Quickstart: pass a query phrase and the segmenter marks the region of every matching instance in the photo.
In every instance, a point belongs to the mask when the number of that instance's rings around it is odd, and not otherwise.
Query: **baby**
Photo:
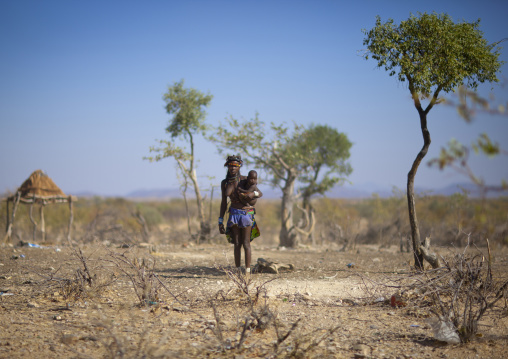
[[[256,203],[258,198],[262,197],[261,191],[257,188],[257,184],[258,178],[256,170],[251,170],[248,174],[247,179],[240,181],[237,188],[239,195],[240,200],[245,204],[254,207]],[[255,197],[251,198],[245,194],[249,193],[253,192]]]

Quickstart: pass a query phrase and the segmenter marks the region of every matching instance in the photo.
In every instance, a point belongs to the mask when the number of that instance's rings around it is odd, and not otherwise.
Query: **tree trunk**
[[[415,268],[419,269],[423,269],[423,254],[420,249],[420,246],[424,244],[421,242],[418,222],[415,205],[414,181],[417,170],[421,162],[427,153],[431,142],[430,134],[427,128],[427,124],[426,113],[417,107],[419,113],[422,135],[423,135],[424,145],[416,157],[408,174],[407,185],[407,194],[409,218],[411,230],[415,264]]]
[[[195,191],[197,207],[198,207],[198,213],[200,224],[200,231],[199,236],[198,243],[202,243],[206,240],[208,235],[210,232],[210,227],[209,223],[205,221],[203,199],[201,195],[199,185],[197,179],[196,171],[194,170],[188,174],[191,180]]]
[[[282,198],[281,211],[281,226],[279,238],[280,242],[280,246],[288,247],[293,248],[297,246],[297,233],[293,223],[293,207],[295,199],[294,189],[296,177],[289,173],[289,175],[282,190],[283,194]]]
[[[186,211],[187,220],[187,224],[189,236],[193,235],[192,234],[191,225],[190,213],[189,211],[188,200],[186,195],[186,191],[187,189],[185,186],[185,188],[182,192],[182,193],[184,200]]]
[[[310,219],[309,220],[306,227],[310,229],[306,232],[308,232],[306,235],[306,240],[310,240],[313,246],[314,244],[315,246],[314,229],[316,224],[315,211],[311,203],[311,201],[310,196],[304,194],[303,199],[303,210],[304,210],[306,214],[306,218]]]

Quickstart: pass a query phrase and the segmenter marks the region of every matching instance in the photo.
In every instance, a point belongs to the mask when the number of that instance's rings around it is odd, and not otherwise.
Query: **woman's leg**
[[[247,272],[251,271],[250,270],[251,262],[251,249],[250,242],[251,230],[251,226],[243,228],[240,229],[240,242],[243,244],[245,257],[245,264],[246,270],[249,269]]]
[[[235,225],[231,227],[231,234],[232,240],[234,244],[234,255],[235,265],[238,269],[241,265],[241,256],[242,240],[240,237],[240,228],[236,225]]]

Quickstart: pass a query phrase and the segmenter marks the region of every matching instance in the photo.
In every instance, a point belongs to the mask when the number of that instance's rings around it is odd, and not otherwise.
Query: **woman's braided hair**
[[[238,162],[240,166],[240,168],[243,164],[243,160],[241,159],[241,155],[228,155],[226,161],[224,165],[224,167],[227,167],[230,163],[234,162]]]

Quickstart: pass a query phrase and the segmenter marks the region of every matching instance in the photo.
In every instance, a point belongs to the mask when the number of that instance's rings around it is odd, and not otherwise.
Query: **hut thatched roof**
[[[20,199],[22,202],[29,203],[37,202],[42,203],[59,202],[63,202],[67,201],[68,197],[53,181],[48,175],[41,170],[37,170],[32,173],[28,179],[24,181],[22,185],[18,188],[17,192],[20,193]],[[12,198],[16,197],[15,194]]]
[[[32,219],[32,208],[33,204],[40,204],[41,229],[43,242],[45,239],[45,233],[43,209],[45,205],[55,203],[69,203],[70,212],[68,232],[68,239],[70,240],[73,217],[72,202],[78,199],[72,196],[66,196],[63,192],[53,181],[50,177],[41,170],[35,170],[30,176],[18,189],[15,194],[6,199],[7,205],[7,229],[4,238],[4,243],[11,239],[13,225],[16,212],[19,203],[31,204],[29,213],[30,219],[34,225],[34,241],[36,236],[37,223]],[[12,216],[9,216],[9,204],[11,201],[14,203]]]

